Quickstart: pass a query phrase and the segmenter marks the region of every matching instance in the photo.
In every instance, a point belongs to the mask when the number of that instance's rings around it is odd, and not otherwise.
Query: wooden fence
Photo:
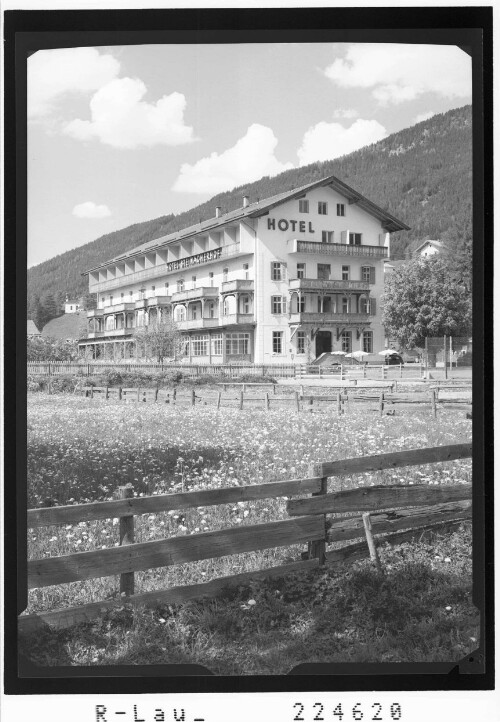
[[[81,362],[37,362],[31,361],[27,363],[27,374],[47,376],[68,375],[79,375],[87,377],[99,375],[112,371],[128,373],[153,371],[160,372],[180,372],[187,377],[195,377],[201,375],[225,376],[231,378],[243,375],[269,375],[278,378],[304,378],[311,376],[326,378],[335,377],[341,380],[358,379],[424,379],[424,369],[423,365],[390,365],[358,364],[354,365],[342,364],[334,366],[322,366],[303,364],[274,364],[270,365],[246,364],[203,365],[144,362],[107,362],[103,361]]]
[[[387,406],[399,404],[428,404],[434,417],[436,417],[438,405],[472,404],[472,388],[467,386],[467,394],[459,398],[449,397],[439,397],[439,389],[432,388],[429,394],[399,394],[389,393],[387,389],[363,388],[361,393],[349,393],[349,388],[330,389],[330,395],[320,395],[312,393],[305,393],[302,385],[300,393],[291,387],[279,387],[275,384],[239,383],[220,383],[224,393],[229,386],[239,386],[238,396],[223,396],[221,391],[214,395],[200,393],[193,389],[186,391],[181,387],[180,391],[175,387],[171,389],[145,388],[97,387],[85,386],[79,387],[74,391],[91,398],[112,399],[123,401],[148,402],[195,406],[196,404],[215,405],[217,409],[229,403],[236,402],[237,407],[242,410],[245,405],[255,409],[255,402],[261,402],[264,409],[268,410],[282,402],[288,403],[292,402],[297,413],[304,410],[313,411],[313,406],[325,409],[325,404],[340,415],[346,413],[346,409],[350,403],[377,403],[377,408],[381,415],[394,413],[387,410]],[[247,388],[262,389],[262,387],[272,389],[272,394],[266,391],[265,396],[245,395]],[[277,396],[277,388],[285,392]]]
[[[254,485],[135,498],[130,485],[118,488],[116,500],[79,505],[32,509],[28,510],[28,528],[63,524],[72,524],[100,519],[119,519],[120,546],[28,561],[28,588],[34,588],[120,574],[120,591],[129,604],[174,603],[215,595],[227,586],[243,584],[251,580],[277,576],[368,556],[369,550],[365,541],[326,552],[326,544],[362,537],[364,525],[361,517],[327,519],[326,515],[357,511],[372,512],[372,530],[376,533],[391,533],[380,540],[394,544],[436,530],[453,528],[471,517],[471,483],[438,487],[423,485],[406,486],[402,485],[378,486],[328,493],[328,478],[395,468],[469,458],[472,454],[472,444],[457,444],[334,461],[312,465],[308,478]],[[134,542],[134,516],[146,514],[278,497],[299,497],[286,501],[289,519],[139,543]],[[144,593],[135,593],[134,572],[258,550],[307,543],[309,548],[300,561],[263,570],[216,579],[209,582]],[[98,617],[107,609],[124,602],[120,599],[93,603],[71,608],[19,617],[19,632],[32,632],[45,625],[55,628],[63,628]]]

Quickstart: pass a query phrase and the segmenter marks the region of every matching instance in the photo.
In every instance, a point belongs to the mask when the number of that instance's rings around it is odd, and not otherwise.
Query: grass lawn
[[[301,662],[398,661],[455,661],[478,646],[478,614],[471,602],[471,538],[466,524],[461,531],[434,540],[382,550],[386,575],[380,579],[367,561],[266,582],[232,591],[217,599],[164,608],[113,611],[93,623],[62,632],[45,632],[23,642],[26,655],[41,665],[62,664],[81,665],[198,663],[218,674],[284,674]],[[307,476],[309,463],[422,447],[470,441],[471,425],[460,411],[442,409],[435,420],[426,408],[412,408],[395,416],[380,417],[375,408],[354,406],[343,418],[326,410],[296,415],[290,408],[238,410],[111,402],[61,395],[32,394],[28,400],[28,495],[30,507],[110,499],[117,486],[131,481],[137,495],[242,485]],[[137,542],[286,518],[284,498],[142,516],[136,519]],[[136,592],[189,584],[298,559],[303,548],[298,545],[136,573]],[[118,545],[116,524],[107,520],[29,530],[29,558],[40,558]],[[471,461],[466,460],[330,479],[329,490],[384,483],[454,484],[471,481]],[[117,576],[100,579],[30,590],[28,612],[57,609],[116,596]]]

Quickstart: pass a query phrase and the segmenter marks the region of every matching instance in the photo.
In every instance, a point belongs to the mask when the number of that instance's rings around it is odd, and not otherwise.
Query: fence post
[[[326,561],[326,515],[323,515],[323,518],[325,530],[325,535],[323,539],[315,541],[309,542],[308,546],[309,558],[317,558],[320,565],[324,565]],[[312,494],[312,496],[318,496],[327,494],[327,486],[328,478],[323,476],[321,479],[321,486],[320,491]],[[309,476],[314,477],[318,475],[318,465],[313,464],[309,466]]]
[[[135,539],[134,520],[133,515],[119,517],[119,541],[120,545],[126,545],[133,544]],[[134,594],[134,571],[120,574],[120,595],[129,596]],[[115,499],[124,499],[133,498],[133,488],[131,484],[118,487],[115,494]]]
[[[295,392],[295,396],[296,410],[298,414],[300,411],[300,406],[299,393],[297,392]]]
[[[105,397],[106,400],[110,399],[109,398],[109,388],[110,387],[106,386]]]
[[[120,386],[118,389],[118,400],[121,401],[122,399],[122,389]]]
[[[400,378],[404,377],[403,376],[402,371],[402,367],[403,369],[401,362],[400,364]]]
[[[436,393],[434,389],[432,389],[431,392],[431,400],[432,412],[435,419],[437,415],[436,406]]]
[[[157,387],[155,391],[154,401],[157,402],[158,398],[159,388]]]
[[[340,367],[340,380],[342,381],[344,380],[343,373],[343,365],[341,362]]]
[[[270,405],[269,394],[270,393],[266,392],[265,399],[266,406],[266,410],[270,410]]]
[[[383,574],[383,572],[374,539],[373,538],[370,514],[370,512],[365,512],[362,516],[365,532],[366,537],[371,559],[375,564],[377,569],[380,574]]]
[[[195,391],[193,387],[191,394],[191,402],[192,406],[195,406],[196,400]]]
[[[379,407],[380,409],[380,415],[383,416],[384,408],[384,394],[385,393],[381,392],[380,397],[380,403]]]
[[[240,393],[239,408],[241,411],[243,408],[243,400],[244,396],[243,389],[239,391],[241,392]]]
[[[217,410],[221,409],[220,408],[221,402],[221,393],[219,390],[218,394],[217,405]]]
[[[91,373],[90,372],[90,363],[88,363],[87,366],[87,377],[90,377]]]
[[[172,399],[174,404],[176,404],[176,394],[177,390],[175,386],[173,389]]]
[[[337,405],[338,415],[339,417],[342,413],[342,409],[341,392],[337,393]]]

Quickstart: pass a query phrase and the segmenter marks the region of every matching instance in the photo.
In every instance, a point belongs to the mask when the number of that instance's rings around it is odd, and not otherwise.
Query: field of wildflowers
[[[309,463],[422,447],[469,442],[472,428],[462,412],[442,410],[438,419],[431,418],[427,409],[412,408],[396,416],[380,417],[370,405],[352,408],[341,418],[325,409],[297,414],[285,407],[265,412],[262,408],[240,410],[207,406],[191,407],[128,403],[39,393],[28,396],[28,504],[29,508],[112,499],[115,487],[131,482],[136,496],[267,482],[307,476]],[[136,541],[141,542],[176,535],[186,535],[231,526],[260,523],[285,518],[285,499],[273,499],[136,517]],[[303,548],[286,547],[136,573],[136,593],[186,584],[296,560]],[[105,520],[71,525],[28,530],[28,558],[42,558],[118,545],[117,521]],[[331,479],[330,491],[366,484],[399,483],[448,484],[471,481],[470,459],[439,464]],[[33,590],[29,591],[28,614],[112,598],[119,588],[117,576]],[[80,646],[75,664],[97,663],[87,655],[83,655]],[[248,611],[252,604],[238,600]]]

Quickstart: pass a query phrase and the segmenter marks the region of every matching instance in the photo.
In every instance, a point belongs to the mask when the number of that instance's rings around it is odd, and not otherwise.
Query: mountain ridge
[[[141,245],[214,216],[215,206],[221,206],[223,214],[241,206],[243,194],[249,196],[251,202],[264,199],[333,174],[375,203],[410,226],[410,230],[398,232],[391,240],[393,259],[409,257],[413,248],[427,238],[445,240],[450,246],[472,236],[472,106],[463,106],[438,115],[390,135],[385,139],[342,157],[289,170],[272,177],[267,176],[216,195],[207,201],[177,215],[170,214],[114,231],[76,248],[56,256],[28,269],[27,282],[28,298],[59,293],[77,297],[87,294],[87,280],[81,274],[90,268]]]

